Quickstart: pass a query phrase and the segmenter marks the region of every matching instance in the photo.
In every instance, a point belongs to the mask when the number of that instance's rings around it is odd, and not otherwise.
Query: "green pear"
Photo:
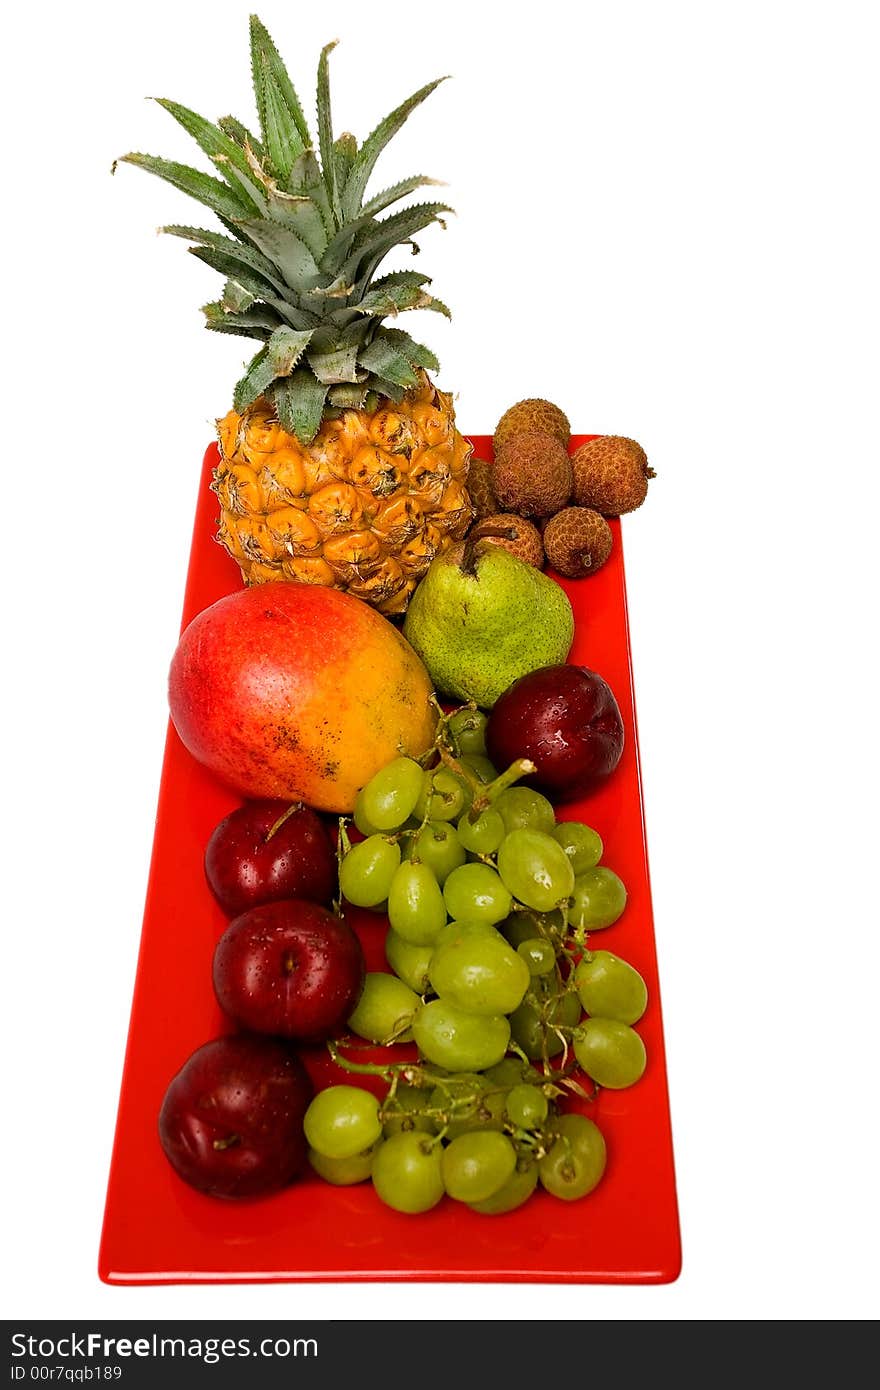
[[[565,663],[575,634],[572,605],[558,582],[497,544],[486,544],[478,549],[476,536],[448,549],[433,560],[410,600],[403,626],[404,635],[425,664],[437,693],[476,704],[487,710],[516,679],[540,667]]]

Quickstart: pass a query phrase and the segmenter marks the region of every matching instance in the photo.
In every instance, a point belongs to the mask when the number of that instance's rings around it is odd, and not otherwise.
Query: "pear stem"
[[[476,576],[476,546],[481,539],[494,538],[516,540],[518,533],[514,526],[503,527],[482,527],[478,524],[471,531],[464,541],[460,563],[460,568],[463,573],[469,576]]]

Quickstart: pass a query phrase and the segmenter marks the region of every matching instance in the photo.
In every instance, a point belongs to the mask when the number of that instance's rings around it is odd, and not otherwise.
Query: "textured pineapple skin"
[[[246,585],[281,580],[324,585],[347,591],[387,615],[402,614],[433,557],[464,536],[475,514],[466,484],[472,445],[457,431],[451,399],[423,374],[421,383],[407,392],[400,405],[385,400],[374,412],[350,409],[324,422],[312,443],[306,447],[280,426],[269,404],[262,398],[240,415],[232,409],[217,425],[221,458],[210,483],[221,504],[217,538],[237,562]]]

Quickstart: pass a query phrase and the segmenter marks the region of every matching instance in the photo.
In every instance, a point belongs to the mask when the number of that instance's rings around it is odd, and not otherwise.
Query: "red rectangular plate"
[[[608,1141],[608,1165],[603,1180],[588,1197],[567,1204],[539,1190],[517,1211],[494,1217],[481,1216],[448,1198],[426,1215],[404,1216],[381,1204],[368,1183],[338,1189],[309,1174],[279,1194],[236,1203],[202,1196],[179,1179],[163,1156],[157,1136],[157,1117],[166,1085],[195,1048],[227,1029],[210,987],[213,948],[227,922],[206,886],[203,868],[204,847],[215,824],[240,802],[187,754],[169,723],[162,773],[150,872],[99,1253],[99,1278],[110,1284],[299,1281],[434,1281],[634,1283],[671,1283],[681,1270],[680,1238],[658,977],[641,789],[620,524],[614,520],[612,558],[589,580],[561,581],[574,607],[576,630],[569,661],[596,669],[612,686],[624,719],[627,740],[621,762],[601,790],[557,809],[558,819],[581,819],[596,828],[604,842],[603,860],[627,885],[628,905],[619,921],[601,933],[601,944],[632,963],[648,982],[649,1007],[637,1026],[649,1054],[645,1074],[634,1087],[601,1093],[590,1111]],[[215,541],[216,503],[208,486],[217,451],[212,445],[205,454],[181,625],[241,583],[238,568]],[[356,921],[370,969],[384,969],[383,924],[372,914]],[[322,1085],[331,1078],[323,1051],[305,1053],[306,1065]],[[491,458],[491,439],[471,435],[477,457]]]

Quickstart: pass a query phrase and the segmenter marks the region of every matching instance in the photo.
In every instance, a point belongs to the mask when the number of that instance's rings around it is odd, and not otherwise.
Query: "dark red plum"
[[[301,1058],[287,1045],[270,1038],[235,1033],[206,1042],[191,1055],[171,1081],[165,1093],[158,1120],[159,1137],[164,1153],[179,1176],[189,1185],[206,1194],[224,1198],[257,1197],[292,1183],[306,1167],[307,1149],[303,1131],[303,1117],[315,1091]]]
[[[601,675],[583,666],[565,664],[542,667],[518,679],[501,695],[489,714],[486,735],[488,757],[499,769],[519,758],[532,759],[537,771],[526,781],[553,800],[585,792],[614,772],[624,748],[624,727],[618,704],[610,687]]]
[[[261,1033],[309,1043],[321,1042],[345,1030],[346,1021],[360,997],[365,977],[365,959],[359,938],[347,923],[319,904],[300,899],[259,905],[234,919],[217,942],[213,960],[213,985],[220,1007],[242,1027]]]
[[[329,906],[336,894],[337,878],[335,849],[328,828],[317,813],[305,804],[270,800],[248,801],[225,817],[213,830],[205,851],[205,872],[210,889],[228,916],[232,917],[265,902],[303,898]]]

